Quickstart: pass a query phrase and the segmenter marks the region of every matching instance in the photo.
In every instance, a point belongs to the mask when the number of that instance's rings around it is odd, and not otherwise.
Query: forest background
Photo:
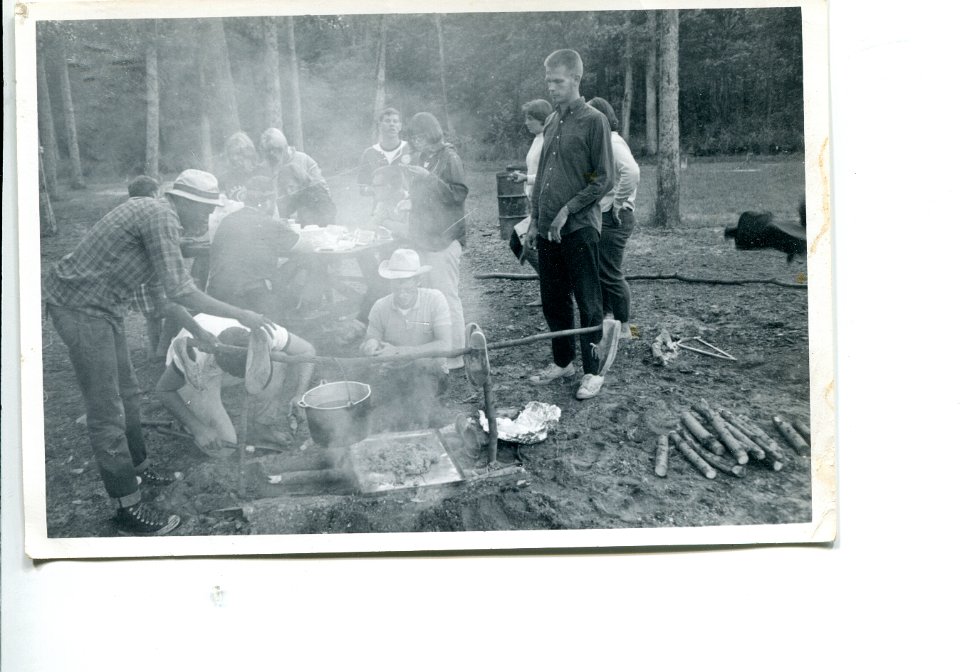
[[[143,173],[164,176],[192,166],[214,169],[225,139],[240,129],[256,140],[269,125],[283,128],[291,143],[316,158],[327,175],[354,169],[363,148],[374,141],[375,110],[396,106],[407,119],[419,110],[435,113],[466,160],[516,161],[524,156],[530,139],[522,125],[521,104],[545,96],[542,59],[555,48],[577,48],[586,62],[581,94],[608,98],[621,117],[623,134],[640,161],[657,154],[657,11],[606,12],[319,16],[53,22],[38,23],[38,103],[43,165],[51,192],[68,183],[80,187],[88,179],[111,180]],[[679,124],[681,153],[690,156],[794,154],[803,151],[803,86],[800,8],[761,9],[689,10],[679,12]]]

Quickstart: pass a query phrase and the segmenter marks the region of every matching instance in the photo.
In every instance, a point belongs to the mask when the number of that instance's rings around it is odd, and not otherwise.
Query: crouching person
[[[376,410],[384,429],[402,430],[429,426],[431,413],[437,406],[437,396],[447,377],[446,360],[440,356],[451,349],[451,315],[445,296],[439,290],[420,287],[421,279],[431,268],[421,264],[418,254],[413,250],[400,248],[379,266],[379,275],[390,282],[391,293],[377,301],[370,310],[366,337],[360,349],[363,355],[377,357],[396,355],[419,355],[423,357],[409,362],[385,363],[372,385]]]
[[[215,354],[204,353],[191,345],[189,332],[183,330],[173,339],[167,354],[167,366],[155,388],[162,403],[193,437],[200,450],[211,457],[227,457],[235,451],[223,444],[237,444],[237,432],[221,400],[221,387],[242,384],[246,372],[247,346],[254,347],[250,340],[261,339],[266,347],[256,348],[264,358],[269,358],[269,351],[282,351],[291,355],[313,356],[315,352],[312,345],[278,325],[262,328],[260,334],[252,337],[250,330],[234,320],[201,314],[194,318],[202,328],[215,335],[221,345],[240,347],[242,351],[219,348]],[[292,437],[277,429],[277,423],[285,413],[296,413],[302,421],[302,412],[295,403],[308,388],[314,367],[311,363],[291,365],[267,360],[263,365],[269,367],[268,381],[263,391],[249,398],[248,443],[288,444]]]

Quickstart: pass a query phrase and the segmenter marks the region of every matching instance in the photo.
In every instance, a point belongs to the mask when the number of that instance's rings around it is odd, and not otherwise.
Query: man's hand
[[[387,343],[382,343],[380,349],[376,353],[377,356],[393,356],[402,354],[403,348]]]
[[[519,171],[513,171],[511,174],[511,179],[515,182],[525,182],[527,179],[527,174]]]
[[[616,222],[618,226],[622,224],[621,217],[620,213],[622,208],[615,206],[612,209],[612,219]]]
[[[207,352],[214,352],[220,343],[216,336],[209,332],[201,328],[197,328],[193,334],[193,335],[199,343],[201,347],[201,349]]]
[[[559,243],[561,240],[560,231],[566,223],[569,215],[569,212],[567,206],[563,206],[552,221],[548,233],[547,238],[549,241]]]
[[[218,451],[221,447],[219,437],[217,433],[213,428],[206,425],[201,425],[192,432],[194,440],[199,447],[204,451]]]
[[[372,356],[377,354],[381,347],[380,343],[376,338],[372,338],[365,341],[360,347],[360,353],[365,356]]]
[[[247,327],[252,331],[259,329],[263,329],[268,335],[272,336],[275,328],[275,324],[260,314],[247,310],[243,310],[241,317],[237,319],[242,325]]]

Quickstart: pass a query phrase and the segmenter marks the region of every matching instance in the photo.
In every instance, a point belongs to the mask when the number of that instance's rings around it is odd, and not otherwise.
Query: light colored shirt
[[[616,132],[611,132],[611,141],[614,169],[614,180],[613,187],[601,200],[601,212],[607,212],[613,208],[634,210],[636,197],[639,181],[639,168],[626,141]]]
[[[374,339],[396,346],[416,346],[425,345],[437,339],[436,327],[451,326],[451,317],[446,298],[438,289],[420,288],[416,302],[410,309],[402,310],[396,306],[392,295],[388,295],[380,299],[372,306],[369,317],[366,339]],[[451,346],[447,342],[443,347],[447,349]]]
[[[194,350],[194,360],[186,357],[185,341],[193,336],[185,328],[172,340],[167,352],[166,365],[173,364],[188,380],[192,378],[199,381],[201,390],[219,387],[219,381],[225,373],[217,366],[215,355]],[[204,314],[197,314],[194,319],[200,327],[218,337],[229,327],[240,327],[248,331],[241,323],[234,319]],[[289,332],[282,326],[276,325],[270,341],[270,350],[281,350],[286,347],[289,340]],[[188,376],[188,367],[192,370]]]
[[[543,145],[544,137],[542,130],[540,133],[536,134],[526,156],[526,164],[527,168],[526,179],[524,190],[528,198],[531,196],[536,179],[537,167],[538,166]]]

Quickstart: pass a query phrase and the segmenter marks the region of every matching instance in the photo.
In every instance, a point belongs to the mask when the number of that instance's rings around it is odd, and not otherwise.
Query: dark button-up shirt
[[[195,292],[197,288],[186,267],[180,248],[180,224],[176,214],[167,202],[151,198],[132,198],[108,213],[87,232],[73,252],[62,258],[48,273],[43,284],[42,296],[45,302],[101,317],[122,319],[136,290],[144,283],[152,288],[154,301],[165,302],[164,296],[173,298]]]
[[[548,119],[544,134],[544,142],[532,195],[532,221],[537,223],[539,235],[545,238],[553,219],[565,204],[570,216],[560,232],[562,237],[589,225],[599,231],[601,226],[600,200],[612,185],[613,166],[609,124],[603,114],[588,105],[580,98],[565,106],[558,106],[555,113]]]

